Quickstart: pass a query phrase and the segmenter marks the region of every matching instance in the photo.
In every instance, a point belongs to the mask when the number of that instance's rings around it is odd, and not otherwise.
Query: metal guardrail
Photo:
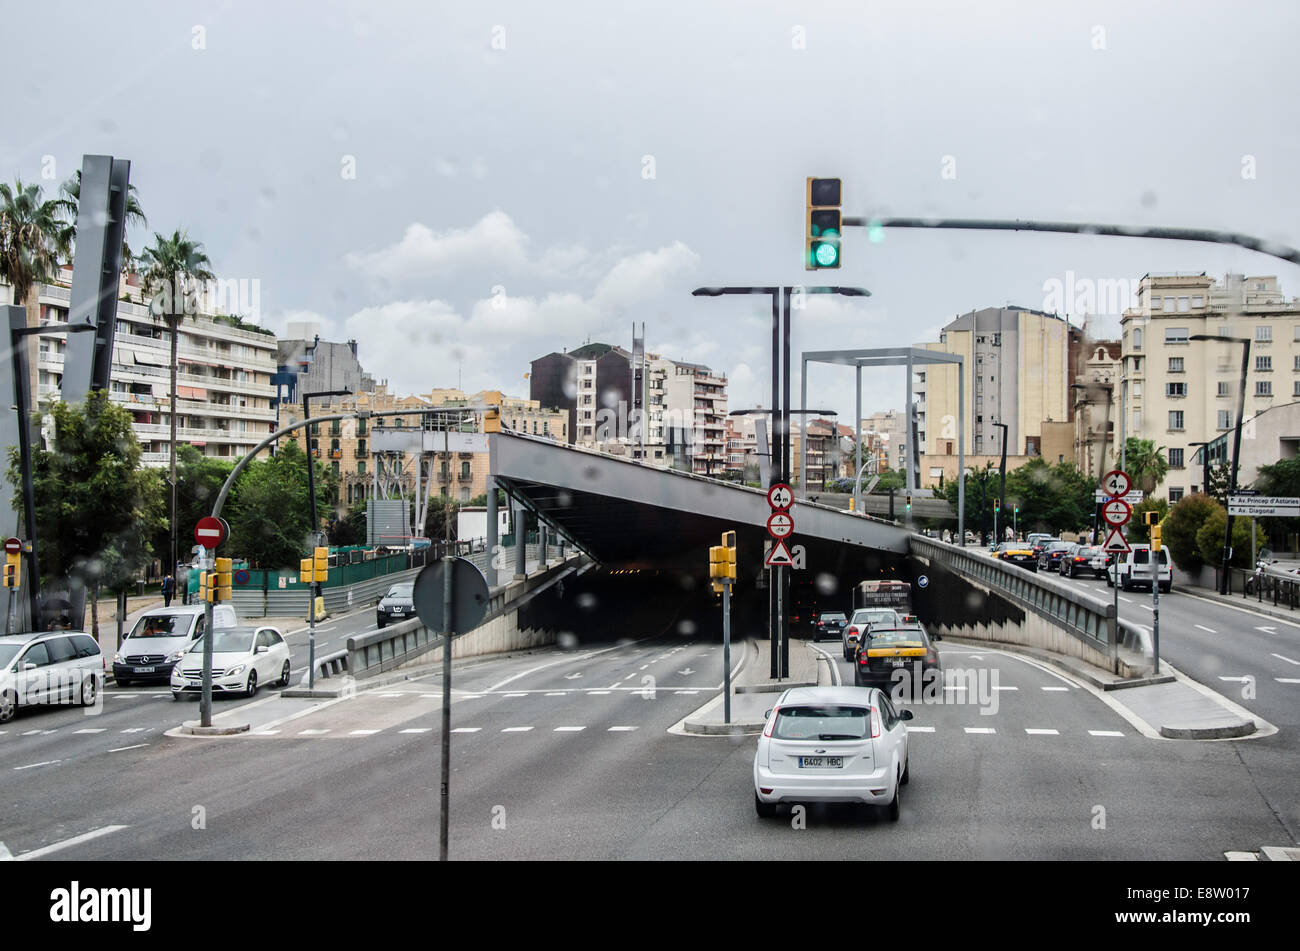
[[[1300,575],[1268,564],[1261,577],[1249,569],[1229,568],[1227,592],[1230,596],[1238,589],[1245,600],[1254,598],[1258,604],[1269,600],[1275,606],[1284,606],[1291,610],[1300,609]],[[1215,568],[1216,591],[1220,586],[1222,568]]]
[[[1120,640],[1117,636],[1115,608],[1113,604],[1053,578],[1045,577],[1018,567],[1005,564],[984,554],[976,554],[962,547],[935,541],[915,534],[910,541],[912,552],[936,562],[965,577],[979,582],[1015,604],[1048,620],[1077,639],[1115,661]]]

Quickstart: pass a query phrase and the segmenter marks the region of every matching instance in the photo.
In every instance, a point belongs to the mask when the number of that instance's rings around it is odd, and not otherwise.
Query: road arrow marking
[[[1255,629],[1271,634],[1276,634],[1276,626],[1257,626]]]
[[[1246,676],[1224,676],[1220,675],[1219,679],[1223,681],[1244,683],[1249,682],[1250,678]]]
[[[571,680],[580,678],[584,675],[580,672],[576,672],[564,676],[564,679]]]
[[[687,676],[695,672],[691,667],[687,667],[687,668],[683,670],[678,672],[681,676]]]
[[[1216,630],[1197,624],[1194,627],[1212,634],[1217,634]]]

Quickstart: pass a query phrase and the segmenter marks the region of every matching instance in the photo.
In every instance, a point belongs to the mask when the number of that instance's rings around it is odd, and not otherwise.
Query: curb
[[[250,731],[251,724],[246,723],[234,726],[213,726],[205,727],[191,722],[184,724],[178,728],[180,733],[193,736],[227,736]]]
[[[1253,734],[1257,729],[1255,722],[1251,719],[1235,725],[1218,727],[1194,728],[1173,727],[1163,725],[1159,727],[1159,732],[1162,737],[1173,739],[1224,739],[1237,738]]]

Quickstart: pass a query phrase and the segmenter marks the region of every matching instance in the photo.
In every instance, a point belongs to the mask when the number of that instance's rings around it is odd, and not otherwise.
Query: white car
[[[850,661],[854,660],[863,636],[872,624],[883,624],[892,626],[900,622],[899,612],[891,608],[862,608],[854,611],[850,619],[842,628],[842,650],[845,660]]]
[[[781,695],[775,707],[768,712],[764,732],[759,739],[753,769],[756,814],[766,819],[775,815],[778,804],[833,802],[869,804],[885,807],[891,820],[898,819],[901,803],[901,786],[909,781],[908,733],[904,722],[912,719],[911,710],[898,711],[881,689],[854,687],[791,688]]]
[[[88,634],[75,631],[56,631],[41,634],[29,633],[0,637],[0,724],[11,720],[21,706],[67,703],[79,703],[88,707],[95,703],[103,680],[103,664],[99,646]]]
[[[212,688],[214,695],[240,693],[252,698],[261,683],[288,687],[291,667],[290,652],[281,634],[275,627],[243,627],[213,631]],[[185,694],[201,694],[203,685],[204,639],[200,637],[173,668],[171,679],[171,689],[174,700]]]
[[[168,683],[173,668],[195,640],[203,634],[206,622],[204,605],[179,606],[154,609],[143,614],[123,640],[112,660],[115,684],[124,687],[134,682],[156,681],[160,683]],[[217,628],[233,628],[239,624],[233,607],[227,604],[215,604],[213,608],[213,626]]]
[[[1117,584],[1126,591],[1136,586],[1140,586],[1150,589],[1153,584],[1153,576],[1158,569],[1158,582],[1162,593],[1169,592],[1172,587],[1172,565],[1167,547],[1162,547],[1159,552],[1158,564],[1153,567],[1154,559],[1149,545],[1138,544],[1132,546],[1128,552],[1120,555],[1107,569],[1107,585],[1113,587]]]

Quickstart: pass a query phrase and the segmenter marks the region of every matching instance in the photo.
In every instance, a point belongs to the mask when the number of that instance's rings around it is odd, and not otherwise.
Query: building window
[[[1272,327],[1268,325],[1261,325],[1256,327],[1255,331],[1255,341],[1258,343],[1269,343],[1272,339]]]
[[[1168,464],[1170,468],[1178,468],[1180,469],[1184,467],[1184,450],[1180,448],[1172,448],[1168,450]]]
[[[1142,370],[1142,362],[1141,358],[1134,358],[1133,365],[1133,369],[1135,373],[1140,373]]]
[[[1168,490],[1168,500],[1171,504],[1175,504],[1183,498],[1184,494],[1184,490],[1180,487],[1170,487]]]
[[[1230,389],[1231,385],[1229,381],[1219,381],[1217,385],[1217,396],[1222,397],[1229,397],[1232,395]]]
[[[1204,297],[1201,295],[1193,295],[1191,301],[1192,308],[1196,309],[1200,309],[1204,307]]]
[[[1174,431],[1182,431],[1184,428],[1184,415],[1183,411],[1169,411],[1168,416],[1168,429]]]
[[[461,464],[461,479],[469,479],[471,472],[471,464],[467,461],[463,461]]]
[[[1257,381],[1255,395],[1257,397],[1272,397],[1272,385],[1271,381]]]
[[[1132,335],[1133,342],[1132,347],[1135,350],[1142,350],[1143,332],[1141,328],[1134,328]]]
[[[1162,310],[1161,298],[1157,296],[1151,295],[1149,298],[1150,308],[1153,310]]]
[[[1166,397],[1185,397],[1187,394],[1187,384],[1182,382],[1175,383],[1166,383]]]
[[[1184,372],[1184,358],[1178,357],[1172,357],[1168,359],[1168,372],[1173,373],[1180,373]]]
[[[1271,371],[1272,367],[1271,362],[1271,356],[1256,356],[1255,369],[1258,372],[1266,372]]]
[[[357,463],[357,476],[366,476],[366,461],[361,461]]]
[[[1165,341],[1166,345],[1175,344],[1188,344],[1188,328],[1165,328]]]
[[[1177,303],[1177,308],[1179,312],[1186,312],[1190,311],[1190,301],[1189,297],[1179,296]]]
[[[1300,397],[1300,380],[1294,381],[1293,392],[1293,396]]]
[[[1163,298],[1163,310],[1170,312],[1175,312],[1176,308],[1176,299],[1172,296],[1167,296]]]
[[[1221,431],[1231,429],[1232,427],[1232,416],[1231,411],[1225,410],[1219,410],[1217,413],[1217,429]]]

